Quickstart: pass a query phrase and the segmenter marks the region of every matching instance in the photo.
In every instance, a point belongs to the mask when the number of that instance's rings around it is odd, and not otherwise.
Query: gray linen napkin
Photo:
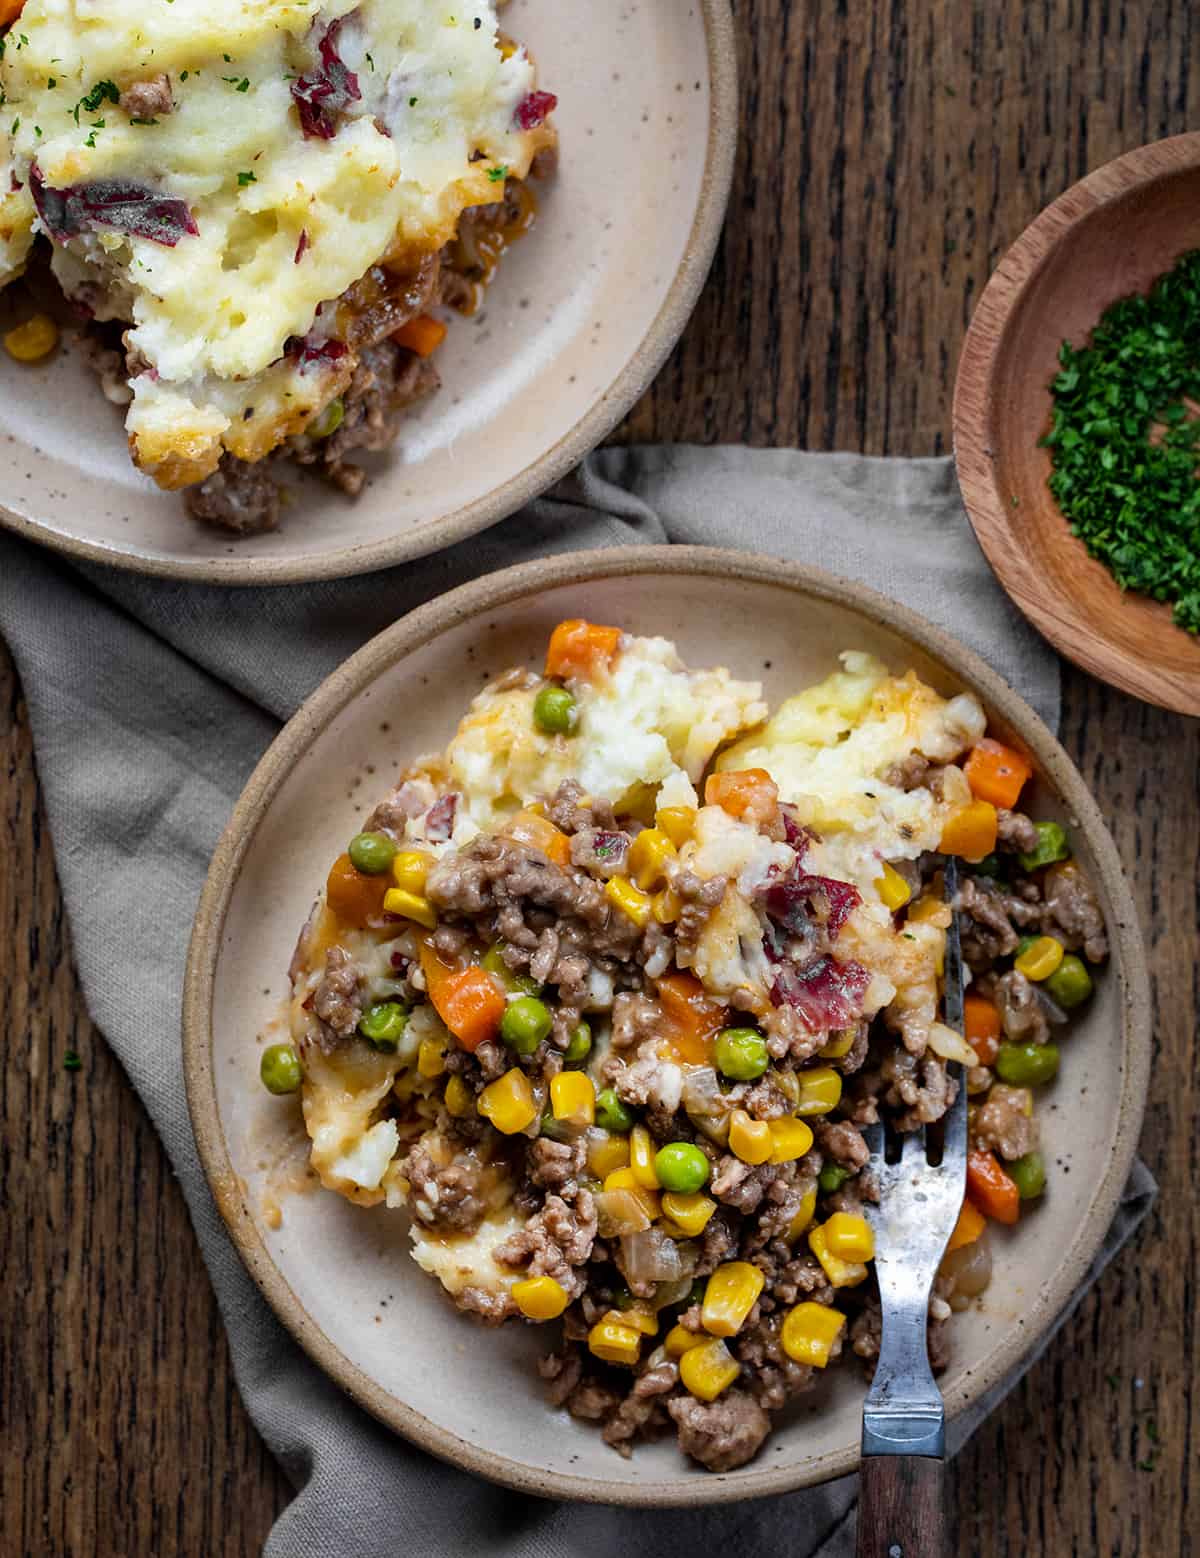
[[[239,1385],[252,1417],[299,1491],[266,1542],[267,1558],[391,1558],[396,1551],[451,1558],[484,1552],[503,1558],[603,1558],[630,1540],[662,1558],[690,1558],[703,1545],[753,1553],[784,1550],[801,1558],[839,1558],[852,1552],[855,1478],[775,1499],[714,1509],[632,1514],[602,1506],[568,1506],[517,1496],[456,1471],[392,1436],[344,1398],[291,1341],[264,1304],[228,1240],[201,1173],[187,1116],[177,1035],[186,941],[208,861],[240,789],[279,725],[343,658],[407,610],[469,578],[548,552],[634,542],[689,542],[745,548],[819,565],[863,581],[906,602],[974,647],[1055,726],[1059,699],[1057,663],[996,587],[965,525],[949,461],[675,447],[602,451],[547,497],[482,536],[429,559],[364,578],[276,590],[240,590],[152,581],[90,565],[73,565],[0,534],[0,622],[24,684],[83,990],[92,1016],[120,1057],[158,1127],[180,1180],[226,1323]],[[1150,1208],[1155,1182],[1139,1164],[1100,1256],[1059,1325]],[[950,1431],[956,1449],[1015,1382],[1014,1375]]]

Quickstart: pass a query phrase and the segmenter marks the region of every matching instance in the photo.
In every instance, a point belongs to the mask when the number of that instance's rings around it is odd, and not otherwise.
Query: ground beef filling
[[[498,1041],[448,1051],[444,1063],[474,1094],[518,1063],[544,1099],[581,1016],[601,1009],[611,1017],[611,1044],[594,1075],[637,1111],[655,1142],[692,1141],[711,1163],[707,1193],[718,1205],[699,1237],[678,1242],[685,1294],[662,1312],[658,1336],[633,1372],[601,1363],[587,1347],[589,1329],[623,1301],[658,1297],[658,1283],[638,1279],[624,1239],[606,1230],[582,1138],[544,1134],[506,1138],[504,1170],[526,1224],[497,1248],[497,1258],[523,1277],[552,1276],[569,1294],[561,1348],[540,1364],[550,1405],[601,1425],[604,1440],[626,1456],[637,1439],[674,1431],[684,1452],[713,1471],[728,1472],[755,1456],[769,1430],[770,1414],[817,1385],[821,1372],[790,1359],[781,1346],[782,1321],[800,1301],[839,1308],[848,1321],[830,1356],[853,1352],[871,1372],[879,1352],[880,1314],[874,1275],[860,1286],[834,1289],[804,1241],[786,1236],[827,1165],[838,1169],[836,1189],[822,1189],[817,1219],[878,1201],[862,1127],[887,1114],[903,1132],[934,1122],[948,1110],[959,1085],[935,1053],[911,1054],[880,1021],[858,1023],[847,1053],[830,1061],[843,1074],[845,1091],[835,1116],[812,1118],[813,1147],[797,1161],[751,1165],[723,1146],[728,1114],[739,1108],[758,1121],[790,1114],[793,1102],[771,1073],[751,1082],[724,1081],[702,1132],[684,1109],[683,1069],[664,1057],[665,1019],[657,982],[683,944],[695,944],[727,885],[678,872],[672,884],[683,907],[674,926],[638,925],[613,909],[603,885],[637,833],[618,829],[610,807],[569,781],[545,801],[545,813],[569,838],[569,864],[562,866],[515,839],[485,834],[436,863],[424,888],[439,917],[432,945],[450,961],[499,944],[509,969],[549,988],[554,1027],[530,1055],[517,1056]],[[996,1001],[1006,1040],[1046,1042],[1051,1019],[1037,989],[1009,964],[1021,935],[1049,930],[1095,961],[1107,951],[1098,907],[1086,879],[1070,861],[1033,875],[1021,872],[1015,856],[1028,842],[1028,819],[1011,812],[1004,821],[1006,880],[964,875],[960,903],[975,986]],[[673,1323],[700,1333],[702,1310],[686,1287],[732,1260],[749,1261],[763,1273],[763,1291],[729,1347],[743,1373],[711,1404],[692,1397],[660,1345]],[[403,1162],[415,1218],[442,1234],[473,1234],[487,1214],[489,1165],[481,1158],[481,1121],[450,1118],[442,1111],[438,1132],[449,1145],[440,1157],[418,1144]],[[975,1077],[991,1090],[973,1113],[972,1144],[1010,1163],[1036,1150],[1039,1137],[1022,1089],[995,1085],[984,1067]],[[311,1004],[330,1045],[345,1041],[362,1014],[364,979],[344,948],[334,946]],[[939,1277],[930,1307],[929,1348],[935,1369],[946,1366],[953,1280]],[[406,822],[428,803],[403,784],[369,818],[366,826],[403,835]],[[513,1312],[503,1298],[469,1288],[457,1302],[490,1324]],[[940,773],[920,760],[905,766],[904,782],[936,783]],[[913,876],[929,878],[939,867],[930,856]]]

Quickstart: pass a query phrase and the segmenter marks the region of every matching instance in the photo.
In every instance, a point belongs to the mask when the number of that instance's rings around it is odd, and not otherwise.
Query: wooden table
[[[1185,0],[738,0],[743,93],[742,142],[727,231],[708,287],[682,345],[621,432],[628,439],[738,441],[898,454],[946,451],[956,352],[974,302],[1004,248],[1045,203],[1083,173],[1125,150],[1200,122],[1200,36]],[[0,650],[0,1039],[7,1061],[0,1073],[0,1415],[0,1549],[4,1554],[255,1555],[290,1490],[248,1422],[232,1381],[226,1344],[179,1192],[143,1109],[84,1013],[74,975],[20,688]],[[1163,1187],[1156,1212],[1049,1352],[961,1455],[951,1475],[961,1552],[987,1558],[1193,1554],[1200,1543],[1196,1294],[1200,1101],[1196,1077],[1200,725],[1147,708],[1066,670],[1063,737],[1110,820],[1141,910],[1155,985],[1155,1067],[1143,1153]],[[49,1059],[72,1046],[85,1058],[83,1074],[66,1073]]]

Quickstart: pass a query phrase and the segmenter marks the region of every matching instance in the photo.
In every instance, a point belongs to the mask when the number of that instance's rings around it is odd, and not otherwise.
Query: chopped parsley
[[[245,187],[256,182],[256,177],[253,171],[243,171],[237,173],[237,179],[239,187]]]
[[[153,117],[140,117],[134,116],[130,118],[131,125],[148,126],[157,125],[159,121]]]
[[[94,84],[90,91],[75,104],[73,111],[74,120],[78,125],[81,111],[90,113],[98,111],[105,101],[118,105],[120,96],[119,90],[112,80],[102,80]]]
[[[20,118],[16,117],[13,122],[9,134],[15,137],[20,127]]]
[[[50,76],[47,80],[47,89],[52,90],[56,88],[58,83],[56,77]]]
[[[94,149],[96,145],[96,132],[106,127],[104,118],[93,122],[90,133],[85,141],[85,145],[90,148]]]
[[[225,82],[234,86],[235,90],[243,93],[248,91],[250,84],[249,79],[245,77],[241,78],[232,76],[220,78]]]
[[[64,1069],[68,1071],[78,1071],[82,1069],[82,1060],[78,1053],[72,1049],[68,1049],[64,1054],[63,1065]]]
[[[1060,371],[1051,384],[1054,406],[1051,429],[1042,442],[1050,449],[1053,468],[1048,485],[1074,533],[1113,574],[1119,586],[1172,604],[1175,624],[1189,632],[1200,633],[1200,484],[1195,476],[1200,449],[1200,426],[1191,409],[1200,398],[1200,249],[1187,254],[1143,296],[1125,297],[1106,309],[1086,346],[1077,349],[1064,340],[1059,353]]]
[[[416,106],[419,100],[417,96],[411,96],[409,99],[409,104],[410,108]]]
[[[370,52],[366,50],[365,54],[365,58],[371,71],[374,72],[374,63],[373,58]]]
[[[488,177],[489,181],[495,183],[500,182],[507,177],[508,171],[507,166],[494,166],[488,170]]]

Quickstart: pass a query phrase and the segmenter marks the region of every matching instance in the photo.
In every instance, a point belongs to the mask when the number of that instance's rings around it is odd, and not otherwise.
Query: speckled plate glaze
[[[503,23],[537,58],[540,83],[557,92],[561,155],[557,177],[539,187],[538,225],[507,254],[478,316],[455,321],[438,358],[443,388],[405,420],[399,441],[385,455],[366,457],[371,479],[355,503],[314,480],[297,480],[279,531],[238,540],[189,520],[178,495],[161,492],[129,462],[122,422],[75,351],[63,350],[46,367],[24,368],[0,352],[0,522],[64,552],[151,574],[232,584],[281,583],[362,573],[432,551],[483,529],[552,484],[607,434],[649,384],[682,330],[709,268],[728,198],[736,139],[736,52],[727,0],[635,0],[597,12],[581,0],[512,0]]]
[[[1110,1222],[1136,1147],[1149,1068],[1148,982],[1132,904],[1111,838],[1078,772],[1034,712],[976,657],[908,611],[861,587],[795,565],[729,551],[635,548],[562,556],[493,575],[424,606],[373,640],[322,685],[288,725],[256,768],[214,858],[191,941],[184,1002],[184,1047],[190,1109],[203,1163],[235,1243],[270,1304],[303,1347],[357,1402],[422,1447],[483,1476],[546,1496],[643,1505],[696,1504],[776,1493],[849,1472],[857,1463],[863,1381],[858,1369],[843,1366],[781,1418],[756,1461],[731,1475],[715,1476],[686,1463],[672,1439],[639,1448],[627,1462],[603,1444],[597,1431],[545,1406],[533,1363],[554,1337],[553,1328],[514,1326],[488,1332],[455,1311],[407,1256],[406,1219],[384,1210],[361,1211],[328,1192],[283,1197],[281,1223],[271,1228],[272,1168],[298,1107],[265,1094],[257,1078],[260,1045],[280,1033],[279,1013],[293,941],[328,867],[401,764],[449,739],[470,692],[507,666],[539,664],[551,625],[571,615],[673,637],[692,664],[724,663],[740,676],[761,676],[773,702],[828,672],[842,648],[869,649],[900,670],[910,665],[946,694],[969,687],[982,698],[997,733],[1026,750],[1036,766],[1032,811],[1069,820],[1074,847],[1098,886],[1113,941],[1113,961],[1065,1049],[1061,1077],[1045,1095],[1043,1123],[1052,1187],[1017,1230],[993,1229],[996,1276],[982,1309],[957,1317],[945,1392],[952,1415],[974,1401],[1035,1346],[1086,1271]]]

